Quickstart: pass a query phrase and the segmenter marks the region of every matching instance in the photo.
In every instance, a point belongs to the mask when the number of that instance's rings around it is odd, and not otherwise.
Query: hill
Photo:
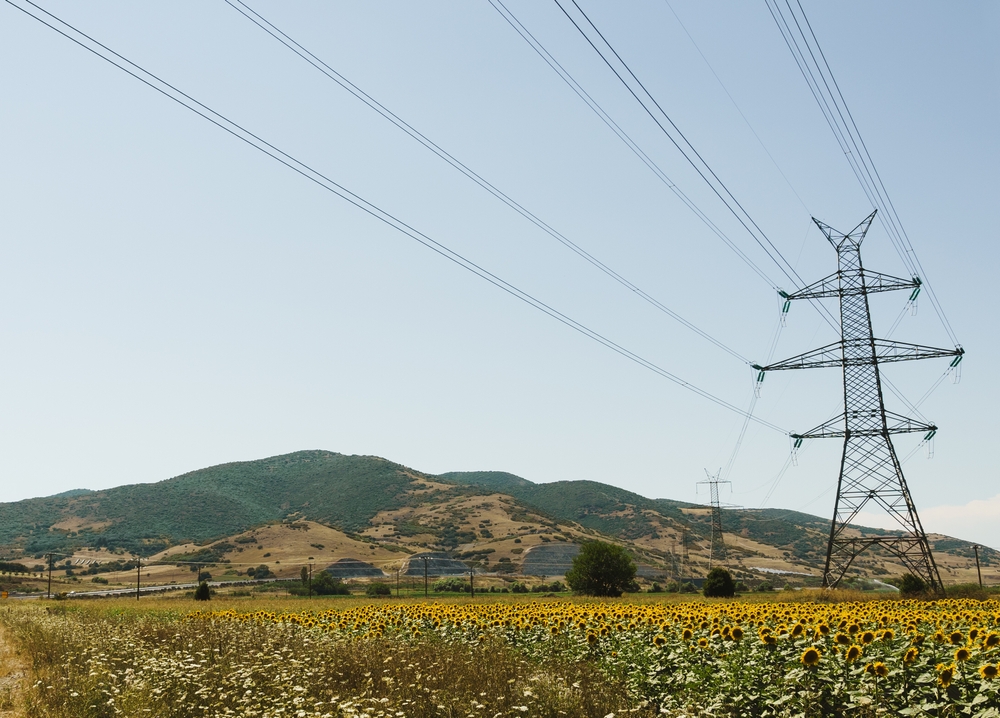
[[[305,451],[254,461],[230,463],[206,468],[153,484],[138,484],[85,493],[69,492],[58,496],[0,504],[0,546],[19,546],[31,554],[75,546],[120,548],[147,555],[173,544],[228,536],[270,521],[301,517],[350,531],[363,529],[378,512],[403,506],[410,499],[409,492],[430,477],[379,457],[349,456],[323,451]],[[455,485],[452,490],[460,493],[464,489]]]
[[[266,563],[278,575],[304,563],[349,558],[394,570],[405,570],[408,555],[444,551],[481,570],[507,575],[519,573],[526,562],[556,575],[574,551],[562,548],[596,537],[621,543],[652,573],[697,576],[707,572],[710,556],[710,512],[705,507],[666,499],[653,499],[596,481],[561,481],[540,485],[506,472],[453,472],[434,476],[378,457],[345,455],[324,451],[302,451],[291,454],[206,468],[153,484],[137,484],[99,491],[77,490],[54,496],[0,505],[0,550],[17,560],[51,551],[72,556],[71,566],[109,566],[130,556],[143,556],[184,567],[185,561],[211,563],[228,562],[235,576],[246,567]],[[824,561],[829,520],[791,510],[724,510],[728,565],[743,576],[818,574]],[[970,580],[974,575],[972,544],[951,537],[931,536],[943,575],[952,580]],[[856,563],[861,576],[899,575],[904,570],[889,557],[872,553]],[[988,550],[980,552],[988,571],[999,562],[1000,555]],[[876,529],[852,527],[856,535],[886,533]]]

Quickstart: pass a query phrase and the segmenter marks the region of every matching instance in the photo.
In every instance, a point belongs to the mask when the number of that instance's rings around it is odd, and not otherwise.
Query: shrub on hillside
[[[391,588],[388,584],[381,582],[373,582],[366,586],[365,594],[369,597],[386,597],[391,596],[392,592]]]
[[[202,581],[198,586],[194,594],[194,599],[198,601],[206,601],[210,600],[211,596],[210,588],[207,582]]]

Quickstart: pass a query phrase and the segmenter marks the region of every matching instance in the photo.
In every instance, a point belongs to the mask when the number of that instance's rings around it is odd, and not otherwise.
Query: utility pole
[[[311,588],[311,584],[313,568],[313,564],[311,562],[308,566],[308,598],[312,596]]]
[[[470,595],[473,600],[475,596],[474,579],[474,573],[470,570],[469,574],[470,578]]]
[[[722,521],[721,507],[718,488],[720,484],[728,484],[732,482],[720,480],[721,468],[715,475],[709,474],[706,468],[705,472],[708,479],[696,483],[699,485],[708,484],[710,488],[710,494],[712,522],[711,547],[709,566],[710,571],[716,561],[724,561],[726,557]]]
[[[400,569],[396,567],[395,572],[395,582],[396,594],[397,600],[400,596],[399,589],[399,575]]]
[[[137,558],[137,567],[136,590],[136,600],[138,601],[140,597],[141,566],[141,558]]]
[[[48,578],[47,599],[51,598],[52,567],[53,557],[53,553],[48,553],[47,556],[48,560],[47,564],[48,574]]]
[[[938,430],[936,426],[885,410],[880,364],[928,358],[952,357],[951,367],[957,367],[964,354],[964,348],[944,349],[873,337],[868,294],[893,290],[910,290],[913,299],[922,287],[920,278],[903,279],[863,269],[860,247],[877,212],[873,212],[849,233],[843,234],[814,218],[816,224],[838,254],[838,272],[790,294],[781,293],[786,300],[839,298],[841,340],[765,367],[755,365],[759,382],[767,371],[831,367],[841,367],[843,376],[844,414],[801,434],[792,434],[796,448],[807,438],[844,438],[844,446],[823,577],[823,587],[836,587],[858,555],[869,548],[880,547],[897,557],[910,571],[942,594],[943,585],[891,440],[891,434],[922,432],[928,442]],[[882,509],[896,521],[903,535],[850,538],[846,529],[869,504]]]
[[[429,557],[422,557],[424,568],[424,590],[425,600],[428,596],[428,567]]]
[[[982,578],[981,574],[979,554],[980,545],[973,545],[975,556],[977,570],[978,580],[980,588],[983,588]]]

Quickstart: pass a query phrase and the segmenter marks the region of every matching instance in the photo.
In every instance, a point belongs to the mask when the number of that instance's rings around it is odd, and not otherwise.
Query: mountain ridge
[[[537,483],[511,473],[496,471],[425,473],[378,456],[348,455],[322,450],[308,450],[256,460],[223,463],[150,484],[134,484],[97,491],[80,490],[0,505],[0,548],[11,554],[29,555],[85,549],[121,551],[149,557],[180,546],[208,545],[267,525],[309,522],[341,532],[340,544],[367,556],[374,545],[388,552],[438,550],[462,553],[486,566],[502,555],[515,570],[524,550],[555,541],[577,543],[592,537],[620,542],[645,563],[671,573],[703,573],[709,563],[711,515],[707,507],[668,499],[654,499],[602,482],[586,480]],[[727,548],[734,566],[756,569],[815,573],[824,561],[828,519],[783,509],[724,510]],[[946,571],[969,571],[972,543],[939,536]],[[858,562],[860,573],[873,576],[902,571],[886,558],[872,555]],[[983,551],[987,567],[1000,560],[996,552]],[[851,527],[859,535],[887,533],[877,529]]]

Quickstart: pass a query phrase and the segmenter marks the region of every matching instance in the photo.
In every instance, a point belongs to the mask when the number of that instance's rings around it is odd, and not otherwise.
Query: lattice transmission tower
[[[791,434],[797,445],[807,438],[844,438],[844,445],[822,585],[835,588],[855,559],[867,549],[878,546],[897,557],[913,573],[939,592],[944,588],[890,437],[894,434],[922,432],[930,438],[938,427],[885,410],[879,366],[885,363],[948,356],[961,360],[963,348],[943,349],[874,338],[867,295],[877,292],[920,289],[920,278],[903,279],[863,269],[860,246],[877,212],[873,212],[849,233],[842,234],[814,218],[814,221],[838,253],[838,272],[786,296],[787,300],[839,298],[842,340],[765,367],[754,366],[759,372],[827,367],[842,367],[845,413],[802,434]],[[870,505],[881,508],[898,523],[901,534],[859,538],[849,536],[847,530],[863,508]]]
[[[696,483],[699,485],[708,485],[710,490],[710,497],[712,524],[710,560],[709,565],[709,570],[718,562],[725,561],[726,557],[725,543],[723,537],[723,531],[721,505],[719,497],[719,485],[732,483],[728,481],[720,480],[721,469],[714,476],[705,470],[707,479]]]

